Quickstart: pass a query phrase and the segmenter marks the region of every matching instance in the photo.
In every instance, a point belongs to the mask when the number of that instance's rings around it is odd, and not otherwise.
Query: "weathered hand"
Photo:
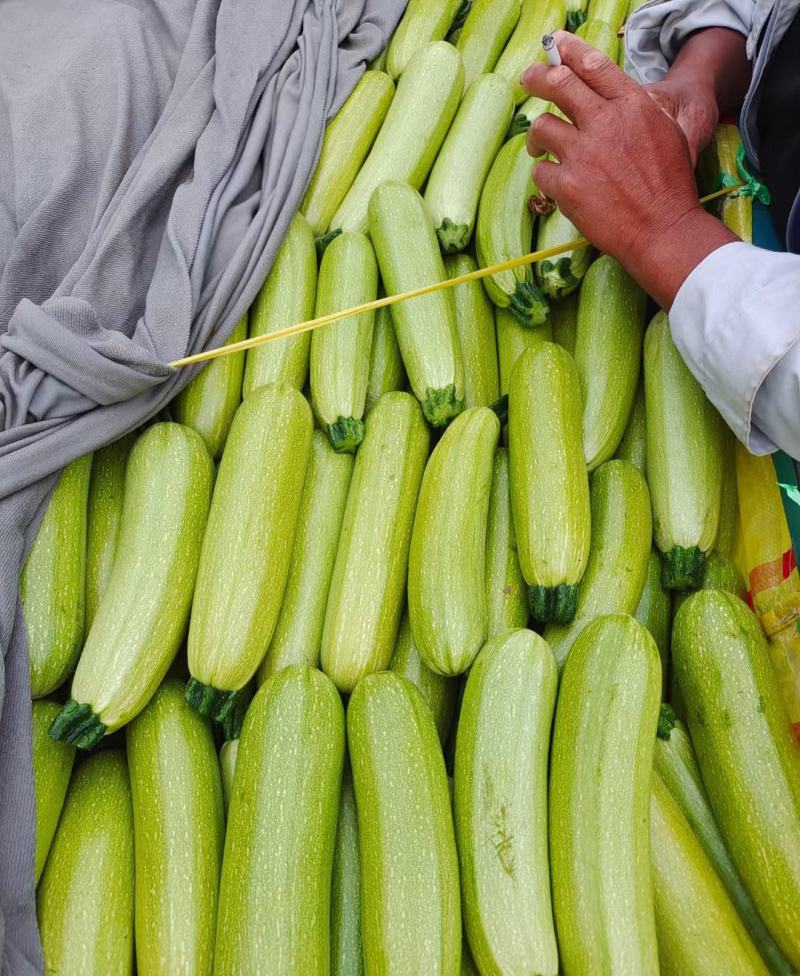
[[[671,79],[668,74],[662,81],[644,87],[644,89],[662,110],[679,125],[687,140],[692,165],[696,165],[699,155],[711,141],[719,118],[719,113],[713,89],[693,85],[679,79]]]
[[[555,68],[536,62],[523,75],[523,88],[556,104],[573,124],[546,112],[535,121],[528,134],[528,150],[533,157],[548,152],[559,161],[537,161],[533,176],[540,191],[555,199],[564,214],[599,248],[617,258],[661,304],[668,308],[686,276],[709,252],[735,238],[720,222],[706,213],[698,202],[689,147],[682,128],[658,105],[657,101],[606,57],[576,36],[562,31],[555,34],[563,64]]]

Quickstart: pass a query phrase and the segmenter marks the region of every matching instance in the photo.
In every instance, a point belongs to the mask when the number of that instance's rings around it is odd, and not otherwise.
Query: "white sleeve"
[[[657,82],[664,75],[690,33],[710,27],[726,27],[747,36],[751,33],[756,6],[755,0],[703,0],[702,4],[694,0],[651,0],[637,10],[628,21],[625,34],[627,64],[633,75],[642,84]]]
[[[679,290],[669,315],[673,338],[688,366],[737,437],[755,454],[772,453],[778,446],[795,459],[800,455],[800,255],[771,252],[739,241],[716,249],[693,270]]]

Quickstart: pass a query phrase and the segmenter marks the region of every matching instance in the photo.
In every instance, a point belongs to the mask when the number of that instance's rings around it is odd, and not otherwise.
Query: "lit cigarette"
[[[562,63],[555,40],[551,34],[545,34],[542,39],[542,45],[547,57],[547,61],[550,66],[558,66]]]

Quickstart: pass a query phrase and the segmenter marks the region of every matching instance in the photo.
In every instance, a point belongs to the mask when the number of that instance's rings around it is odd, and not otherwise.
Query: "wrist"
[[[676,80],[686,92],[693,96],[712,99],[720,114],[738,108],[742,101],[749,85],[751,76],[751,66],[747,58],[745,36],[728,28],[715,27],[698,31],[687,38],[665,80]]]
[[[735,242],[740,239],[722,223],[698,205],[664,227],[652,229],[640,235],[631,251],[634,256],[630,261],[624,261],[631,274],[662,308],[669,311],[679,290],[690,273],[711,253],[726,244]]]

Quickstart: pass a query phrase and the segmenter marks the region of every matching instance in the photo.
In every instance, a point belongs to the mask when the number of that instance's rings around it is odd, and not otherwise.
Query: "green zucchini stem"
[[[569,624],[573,620],[576,610],[578,586],[568,584],[561,584],[554,587],[546,587],[537,585],[529,587],[529,602],[531,613],[535,620],[545,623],[553,623],[561,625]]]
[[[676,546],[665,554],[662,566],[662,584],[665,589],[674,590],[688,590],[698,589],[702,583],[704,572],[706,556],[698,547],[687,548]]]
[[[508,422],[508,394],[505,394],[496,401],[490,405],[490,409],[496,414],[503,428]]]
[[[319,258],[323,255],[328,245],[343,232],[339,227],[338,229],[330,230],[326,233],[315,238],[315,245]]]
[[[553,300],[570,295],[580,284],[580,279],[572,273],[572,255],[565,255],[554,261],[544,260],[540,262],[538,271],[544,293]]]
[[[203,716],[210,718],[221,724],[226,739],[239,737],[246,707],[247,696],[244,689],[233,691],[221,691],[203,683],[192,677],[187,684],[185,694],[187,703]]]
[[[507,136],[507,140],[515,136],[527,131],[530,126],[530,121],[524,113],[521,112],[514,115]]]
[[[328,425],[327,435],[334,450],[338,453],[347,453],[354,454],[364,437],[364,425],[362,420],[352,417],[347,418],[340,416],[335,423]]]
[[[445,217],[436,231],[442,251],[447,254],[459,252],[466,248],[472,235],[472,227],[468,224],[457,224]]]
[[[106,727],[88,704],[84,703],[79,703],[70,698],[62,707],[49,728],[49,735],[52,740],[68,742],[83,750],[89,750],[95,747],[105,735]]]
[[[586,21],[587,17],[585,10],[574,10],[569,12],[568,13],[566,19],[566,29],[571,32],[574,32]]]
[[[529,281],[517,282],[514,293],[510,298],[510,310],[517,320],[525,327],[533,328],[543,325],[547,322],[549,314],[549,303],[537,286]]]
[[[676,720],[676,715],[674,710],[670,704],[663,702],[660,707],[660,711],[657,728],[657,737],[663,740],[668,741],[675,726]]]
[[[463,410],[463,400],[457,400],[455,385],[449,383],[446,387],[439,389],[427,388],[425,399],[422,403],[423,413],[428,422],[435,427],[444,427]]]

